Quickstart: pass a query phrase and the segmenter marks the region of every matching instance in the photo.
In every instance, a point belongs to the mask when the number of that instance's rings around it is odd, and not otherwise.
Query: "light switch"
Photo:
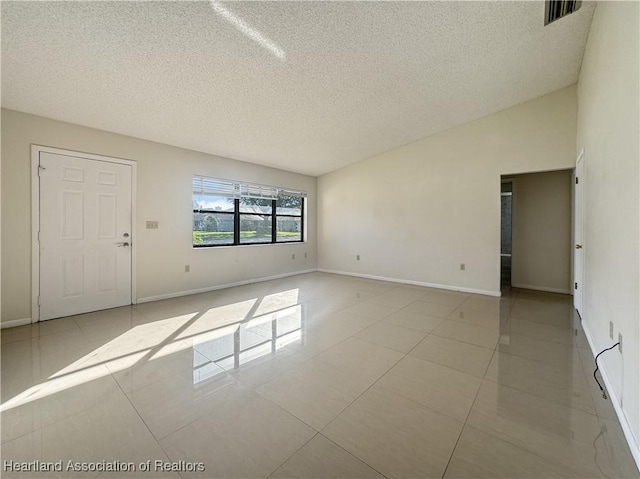
[[[146,221],[146,229],[158,229],[159,225],[159,222],[157,221]]]

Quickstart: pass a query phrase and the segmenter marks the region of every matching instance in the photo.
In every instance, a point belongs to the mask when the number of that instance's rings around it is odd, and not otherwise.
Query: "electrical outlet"
[[[295,253],[292,253],[292,260],[295,259]]]
[[[190,271],[190,265],[185,265],[184,269],[185,273],[189,273]]]
[[[619,331],[618,338],[618,347],[619,353],[622,353],[622,335]]]
[[[159,227],[159,222],[157,221],[146,221],[146,229],[158,229]]]
[[[614,325],[612,321],[610,321],[609,324],[609,333],[610,339],[613,339],[614,335]]]
[[[360,255],[356,255],[356,260],[359,261],[360,261]]]
[[[461,271],[465,271],[466,270],[466,266],[465,263],[460,263],[460,269]]]

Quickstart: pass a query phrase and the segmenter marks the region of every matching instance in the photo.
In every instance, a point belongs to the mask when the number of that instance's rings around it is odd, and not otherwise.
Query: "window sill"
[[[241,247],[266,247],[271,246],[294,245],[299,245],[308,244],[308,241],[291,241],[287,242],[267,243],[254,243],[250,244],[228,245],[213,245],[201,246],[197,247],[192,245],[192,250],[200,250],[221,249],[225,249]]]

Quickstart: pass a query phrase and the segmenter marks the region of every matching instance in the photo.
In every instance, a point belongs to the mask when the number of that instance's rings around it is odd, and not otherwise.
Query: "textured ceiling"
[[[543,28],[544,2],[112,2],[2,2],[2,106],[15,110],[315,176],[561,88],[576,82],[595,4],[585,2],[579,11]]]

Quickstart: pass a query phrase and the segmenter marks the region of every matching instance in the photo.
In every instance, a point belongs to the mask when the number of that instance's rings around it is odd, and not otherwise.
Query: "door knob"
[[[575,247],[577,249],[582,249],[583,246],[580,244],[576,244]]]
[[[114,243],[119,247],[128,247],[129,245],[129,243],[127,242],[123,242],[121,243]]]

